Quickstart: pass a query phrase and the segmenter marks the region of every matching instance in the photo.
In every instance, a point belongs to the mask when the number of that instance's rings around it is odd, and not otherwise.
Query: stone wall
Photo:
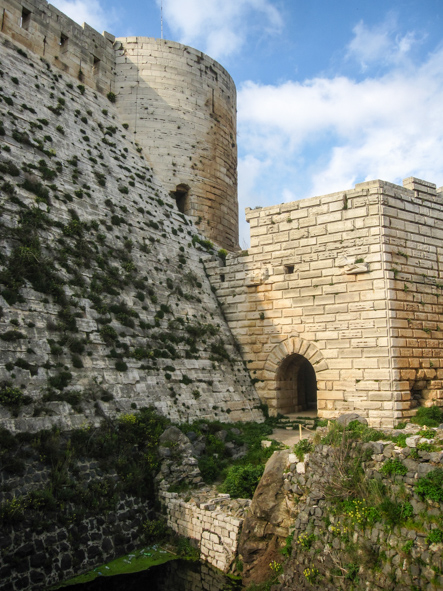
[[[284,485],[287,494],[297,499],[291,547],[292,556],[287,560],[276,591],[319,589],[334,591],[338,589],[369,589],[403,591],[414,589],[438,589],[443,587],[442,567],[442,543],[431,542],[427,535],[441,523],[443,503],[425,500],[414,492],[417,480],[435,469],[441,469],[443,453],[419,451],[413,460],[411,453],[422,440],[419,436],[406,441],[411,446],[400,449],[387,440],[363,444],[367,451],[363,464],[367,481],[374,479],[385,487],[384,495],[378,502],[389,500],[392,512],[390,524],[381,520],[370,523],[369,502],[359,499],[360,506],[341,513],[336,505],[325,500],[325,492],[334,480],[334,472],[337,468],[336,460],[340,452],[327,445],[317,445],[313,453],[306,455],[303,462],[294,462],[286,473]],[[400,462],[406,473],[387,476],[379,472],[387,461]],[[401,510],[408,511],[409,519],[401,517]],[[333,498],[333,492],[329,487],[329,496]]]
[[[84,84],[102,93],[108,93],[114,89],[114,73],[115,59],[113,45],[115,37],[105,32],[101,35],[87,24],[80,26],[53,6],[44,0],[0,0],[1,32],[6,35],[13,41],[41,56],[48,64],[72,76],[77,80],[77,84]]]
[[[146,501],[127,496],[120,496],[116,510],[102,513],[90,510],[81,521],[72,516],[72,523],[64,525],[57,524],[55,510],[46,509],[44,518],[35,518],[8,524],[3,517],[0,539],[1,556],[0,561],[1,591],[10,591],[24,589],[42,590],[132,551],[141,544],[141,524],[148,519],[148,509]],[[24,478],[5,478],[5,473],[2,474],[2,488],[11,492],[0,492],[0,507],[2,511],[7,500],[35,490],[43,491],[48,482],[48,470],[40,466],[35,462],[29,462]],[[100,471],[96,462],[84,462],[78,465],[86,486],[96,478],[100,481]]]
[[[78,89],[74,78],[46,66],[31,50],[23,55],[4,44],[2,51],[1,151],[0,158],[1,176],[0,203],[2,214],[2,267],[0,277],[0,350],[0,391],[7,382],[33,401],[16,409],[4,405],[0,409],[0,424],[10,430],[35,431],[53,426],[70,429],[151,404],[177,422],[199,418],[239,420],[262,420],[259,401],[199,259],[207,252],[204,238],[189,218],[177,211],[175,203],[128,137],[111,102],[88,87]],[[19,255],[24,252],[33,252],[27,262]]]
[[[371,438],[379,440],[363,443],[339,435],[335,442],[322,442],[312,446],[312,452],[302,454],[278,451],[269,459],[263,476],[255,492],[249,513],[244,521],[239,546],[239,560],[243,562],[243,585],[274,579],[273,590],[282,591],[321,589],[330,591],[371,589],[401,591],[442,588],[442,524],[443,503],[423,497],[415,488],[419,480],[434,471],[442,472],[443,451],[431,444],[441,440],[443,430],[436,429],[432,441],[417,434],[419,425],[409,425],[403,430],[389,430],[378,433],[371,431]],[[326,427],[318,430],[315,441],[319,441],[330,433]],[[396,445],[389,437],[404,435],[406,444]],[[430,442],[433,451],[423,450]],[[427,538],[433,531],[433,539]]]
[[[443,189],[437,191],[435,184],[410,177],[403,182],[405,189],[393,186],[389,192],[385,191],[383,214],[384,236],[389,284],[389,315],[391,342],[391,353],[393,361],[393,388],[398,399],[397,408],[401,408],[403,417],[410,416],[417,405],[443,404],[443,391],[442,387],[443,371],[443,304],[441,299],[443,294],[442,250],[443,228]]]
[[[162,492],[161,499],[166,506],[168,526],[180,535],[195,541],[199,545],[201,559],[209,563],[224,572],[229,572],[233,567],[233,563],[236,557],[237,550],[243,519],[217,510],[217,505],[210,501],[199,505],[194,504],[179,498],[177,493]]]
[[[200,51],[174,42],[144,37],[118,37],[116,45],[116,79],[117,107],[122,121],[128,124],[134,140],[142,146],[149,161],[166,189],[176,193],[181,211],[190,216],[209,239],[230,250],[238,249],[237,160],[236,133],[236,90],[233,80],[222,66]]]
[[[335,417],[345,410],[356,410],[368,417],[373,425],[392,425],[395,420],[413,414],[414,402],[409,389],[419,389],[425,396],[440,400],[442,349],[438,324],[442,309],[438,303],[441,253],[439,248],[442,200],[434,185],[413,179],[407,183],[424,189],[416,192],[382,181],[360,183],[352,190],[265,208],[248,209],[246,215],[251,227],[251,248],[246,252],[228,256],[226,264],[216,259],[206,262],[206,268],[234,335],[241,344],[244,356],[263,402],[267,403],[273,412],[296,412],[312,406],[323,417]]]

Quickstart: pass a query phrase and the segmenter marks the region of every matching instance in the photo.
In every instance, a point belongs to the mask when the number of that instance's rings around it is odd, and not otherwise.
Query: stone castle
[[[175,194],[179,210],[199,223],[199,229],[210,239],[230,250],[238,249],[237,160],[236,131],[236,89],[232,79],[222,66],[200,51],[174,42],[142,37],[117,38],[106,32],[101,35],[86,24],[81,27],[45,0],[1,0],[0,7],[2,14],[1,32],[45,59],[49,64],[103,94],[114,92],[118,98],[116,104],[121,121],[126,124],[132,137],[143,149],[164,188]]]
[[[204,255],[205,268],[260,397],[274,414],[318,409],[318,415],[327,418],[354,410],[378,426],[389,426],[413,414],[417,405],[443,401],[442,305],[439,299],[442,293],[443,192],[430,183],[413,178],[405,179],[403,187],[382,181],[364,182],[351,190],[270,207],[246,210],[251,229],[251,248],[246,252],[238,252],[236,92],[232,79],[219,64],[199,51],[174,42],[141,37],[119,38],[78,25],[43,0],[0,0],[3,38],[29,50],[79,86],[115,101],[116,114],[135,150],[143,155],[152,167],[163,197],[174,205],[175,213],[191,219],[204,236],[232,253],[226,257]],[[242,391],[236,410],[238,419],[243,418]],[[171,412],[170,406],[157,402],[164,412]],[[248,404],[254,404],[254,395],[248,390]]]

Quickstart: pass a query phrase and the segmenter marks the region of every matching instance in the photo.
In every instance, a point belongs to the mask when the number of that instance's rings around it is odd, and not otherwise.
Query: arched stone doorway
[[[177,208],[181,213],[185,214],[189,214],[191,209],[189,195],[190,187],[185,184],[179,184],[176,188],[176,190],[171,192],[171,196],[176,200]]]
[[[293,354],[285,358],[279,368],[277,374],[277,411],[284,414],[297,412],[307,410],[317,410],[317,381],[315,371],[311,363],[304,356],[297,354]]]
[[[297,412],[304,410],[317,410],[317,380],[323,380],[321,393],[324,398],[324,381],[328,366],[322,354],[315,344],[297,337],[292,337],[273,347],[264,366],[264,379],[261,394],[262,400],[267,403],[271,414],[275,415],[279,412],[285,414]]]

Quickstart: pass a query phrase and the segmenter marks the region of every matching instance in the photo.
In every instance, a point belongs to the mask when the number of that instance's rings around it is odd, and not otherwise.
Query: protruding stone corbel
[[[369,272],[369,264],[364,262],[360,259],[355,259],[352,257],[343,256],[338,259],[336,265],[343,268],[342,270],[342,274],[353,275],[365,273]]]
[[[262,269],[258,269],[251,271],[246,275],[245,284],[247,287],[251,287],[260,285],[264,283],[269,278],[270,274],[269,269],[266,267]]]

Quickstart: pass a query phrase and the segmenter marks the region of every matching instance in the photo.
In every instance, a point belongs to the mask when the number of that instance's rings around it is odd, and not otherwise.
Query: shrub
[[[255,466],[251,464],[243,465],[229,467],[226,478],[223,484],[223,491],[229,494],[234,498],[252,498],[253,495],[263,473],[264,467],[262,466]]]
[[[394,459],[390,458],[386,460],[381,469],[380,472],[386,475],[398,474],[399,475],[404,475],[409,471],[399,458]]]
[[[128,367],[126,363],[122,360],[117,360],[116,364],[115,365],[115,369],[120,372],[124,372],[128,370]]]
[[[432,439],[435,437],[436,433],[437,432],[431,429],[423,429],[417,433],[423,438]]]
[[[100,335],[103,340],[106,344],[110,344],[117,339],[118,335],[115,329],[109,325],[106,325],[102,327],[100,331]]]
[[[0,335],[0,339],[8,342],[26,338],[24,334],[19,331],[15,330],[10,330]]]
[[[294,536],[294,531],[293,531],[286,537],[285,541],[285,545],[280,549],[280,553],[284,556],[289,557],[292,555],[292,543]]]
[[[443,468],[437,468],[419,479],[415,487],[415,492],[424,499],[427,499],[438,502],[443,502]]]
[[[75,354],[75,355],[72,356],[72,361],[73,367],[78,368],[83,368],[84,366],[84,365],[80,356]]]
[[[166,524],[163,520],[154,520],[150,521],[143,522],[142,528],[145,540],[145,543],[149,544],[156,543],[160,542],[167,538],[169,534],[169,530]]]
[[[392,527],[396,526],[404,522],[408,519],[412,517],[414,513],[412,505],[408,502],[401,502],[393,501],[390,499],[385,499],[379,506],[380,511],[383,516],[385,521]]]
[[[20,172],[19,168],[11,161],[5,161],[0,163],[0,172],[6,173],[12,176],[19,176]]]
[[[69,384],[72,379],[72,374],[67,371],[62,371],[56,375],[48,377],[48,384],[52,387],[59,390],[63,390]]]
[[[220,465],[218,460],[213,457],[204,456],[199,459],[198,464],[204,482],[208,484],[212,484],[216,480],[220,473]]]
[[[228,254],[228,251],[224,249],[219,249],[218,251],[218,255],[222,260],[224,263],[226,260],[226,258]]]
[[[29,396],[25,396],[22,391],[18,388],[13,387],[8,384],[4,384],[0,391],[0,404],[13,411],[18,411],[22,405],[30,404],[32,400]]]
[[[5,524],[16,523],[24,519],[24,513],[27,508],[29,503],[28,499],[24,496],[20,496],[6,501],[0,505],[0,521]]]
[[[115,103],[116,101],[116,97],[115,93],[111,92],[110,91],[107,95],[108,100],[112,103]]]
[[[316,535],[312,533],[310,534],[304,533],[300,534],[297,539],[297,545],[298,545],[305,550],[309,550],[312,546],[316,539]]]
[[[304,454],[306,453],[310,453],[313,449],[313,442],[309,439],[301,439],[298,443],[294,445],[294,449],[293,450],[294,452],[297,456],[300,461],[304,461]]]
[[[350,499],[342,501],[341,506],[343,512],[353,525],[354,524],[363,527],[367,525],[373,525],[380,518],[380,514],[377,508],[369,505],[365,500],[357,499]]]
[[[29,179],[25,179],[21,186],[26,190],[34,194],[41,200],[49,204],[49,192],[47,188],[43,184],[39,182],[35,182]]]

